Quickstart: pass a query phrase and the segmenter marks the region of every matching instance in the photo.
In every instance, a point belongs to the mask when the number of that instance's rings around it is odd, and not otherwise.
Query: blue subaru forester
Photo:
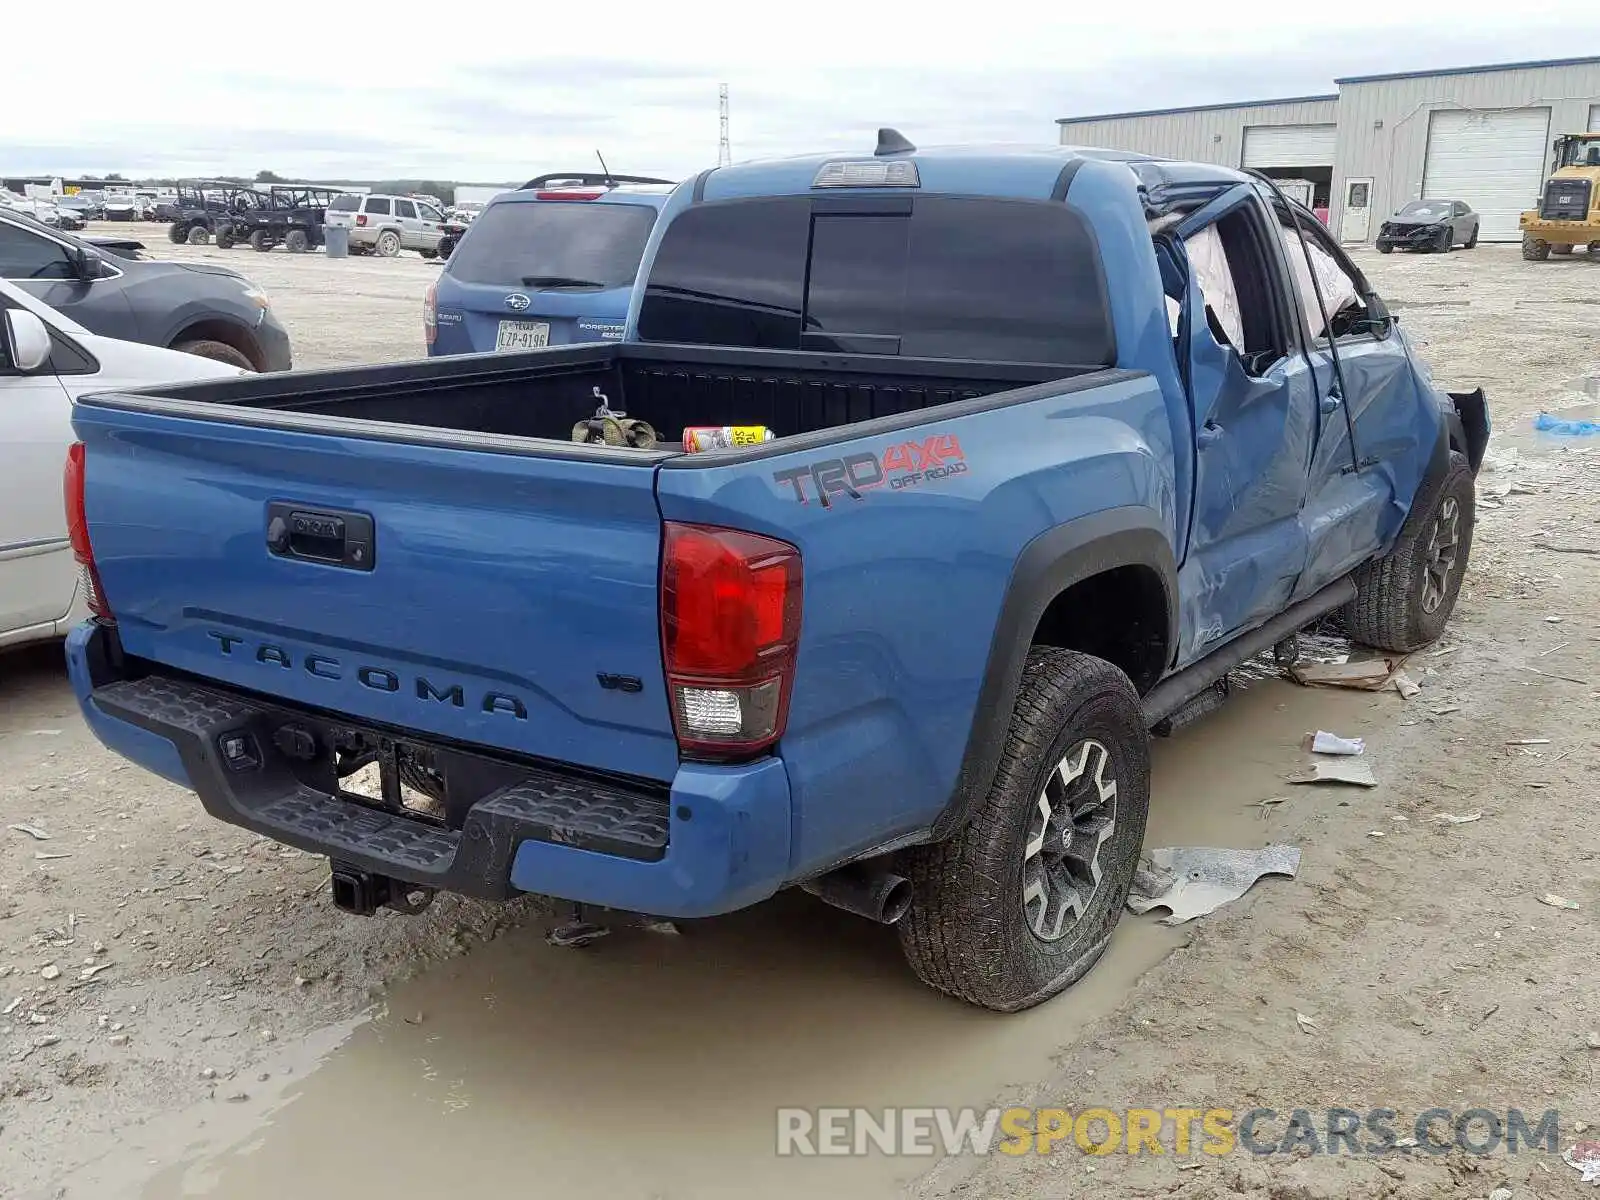
[[[636,272],[658,215],[675,186],[671,181],[641,177],[566,173],[540,176],[493,199],[465,232],[425,299],[424,324],[430,356],[521,350],[549,346],[622,339]]]

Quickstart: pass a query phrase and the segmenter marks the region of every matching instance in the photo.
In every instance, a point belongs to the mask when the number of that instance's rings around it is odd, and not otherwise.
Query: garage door
[[[1336,126],[1332,124],[1280,125],[1248,126],[1244,131],[1242,167],[1256,169],[1291,167],[1331,167],[1334,162]]]
[[[1491,241],[1520,241],[1518,221],[1521,212],[1536,203],[1546,170],[1549,121],[1548,108],[1475,112],[1439,109],[1430,115],[1423,188],[1423,198],[1463,200],[1481,215],[1480,238]]]
[[[1593,132],[1600,132],[1600,104],[1591,105],[1589,112],[1588,131]]]

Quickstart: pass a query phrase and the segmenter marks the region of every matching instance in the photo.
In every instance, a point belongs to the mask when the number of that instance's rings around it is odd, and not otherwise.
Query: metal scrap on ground
[[[1405,661],[1405,655],[1339,662],[1296,664],[1288,668],[1288,674],[1296,682],[1306,686],[1323,686],[1375,691],[1391,686],[1393,678]]]
[[[1297,873],[1301,856],[1299,848],[1285,845],[1273,845],[1257,850],[1193,847],[1162,848],[1148,851],[1141,861],[1127,904],[1132,911],[1142,914],[1158,907],[1170,910],[1170,916],[1161,919],[1163,924],[1177,925],[1207,914],[1243,896],[1262,877],[1269,874],[1293,877]]]
[[[1370,788],[1379,786],[1370,763],[1363,758],[1353,757],[1328,756],[1312,761],[1306,769],[1286,777],[1288,782],[1294,784],[1343,784]]]

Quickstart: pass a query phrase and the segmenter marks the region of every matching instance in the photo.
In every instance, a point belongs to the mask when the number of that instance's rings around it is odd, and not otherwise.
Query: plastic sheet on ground
[[[1127,906],[1140,915],[1158,907],[1170,910],[1170,915],[1161,919],[1161,924],[1177,925],[1207,914],[1244,896],[1263,875],[1296,876],[1301,856],[1299,848],[1285,845],[1273,845],[1257,850],[1193,847],[1163,848],[1148,851],[1141,862]]]

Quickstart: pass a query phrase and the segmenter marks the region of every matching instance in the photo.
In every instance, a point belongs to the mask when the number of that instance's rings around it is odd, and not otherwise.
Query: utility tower
[[[720,129],[718,159],[718,166],[731,166],[731,152],[729,128],[729,88],[727,83],[719,84],[719,123]]]

